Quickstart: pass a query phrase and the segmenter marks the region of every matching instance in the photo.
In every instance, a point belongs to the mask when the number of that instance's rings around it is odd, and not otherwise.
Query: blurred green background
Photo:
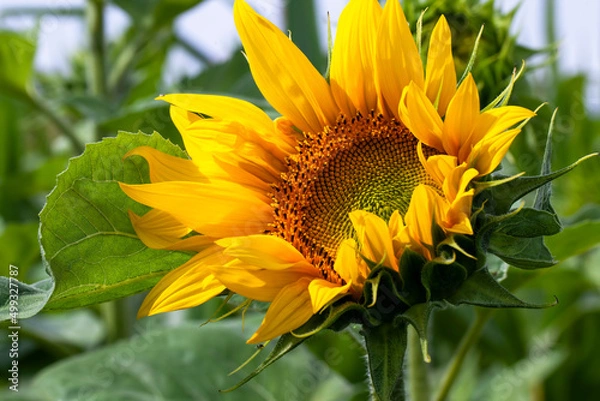
[[[0,21],[24,16],[35,22],[30,30],[0,30],[0,274],[7,277],[10,264],[17,266],[20,280],[31,284],[45,277],[38,242],[38,215],[59,173],[65,169],[68,159],[81,153],[86,144],[123,131],[158,132],[183,147],[165,105],[152,99],[160,93],[191,92],[228,94],[250,100],[272,113],[254,84],[240,49],[216,58],[176,29],[176,21],[203,4],[202,0],[90,0],[85,3],[3,8]],[[217,390],[232,386],[245,375],[226,376],[256,350],[244,342],[259,322],[251,310],[242,333],[240,315],[201,327],[220,304],[218,300],[191,310],[135,321],[135,315],[143,294],[87,308],[57,313],[45,312],[20,322],[20,399],[43,400],[150,400],[213,400],[363,400],[367,398],[363,352],[352,329],[342,333],[323,332],[239,390],[219,396]],[[536,301],[560,300],[558,305],[544,310],[503,310],[481,313],[472,308],[448,309],[435,313],[429,335],[432,363],[427,367],[432,395],[444,374],[455,350],[479,312],[480,339],[466,357],[448,400],[595,400],[600,392],[600,255],[600,162],[593,158],[553,184],[555,206],[565,225],[565,231],[546,241],[561,264],[538,273],[508,268],[505,284],[523,298]],[[551,111],[559,107],[554,136],[553,168],[560,168],[600,148],[600,115],[589,108],[589,76],[568,74],[560,69],[555,4],[548,0],[541,15],[527,15],[544,29],[546,46],[534,48],[517,43],[511,29],[515,12],[499,12],[493,1],[404,0],[405,12],[413,27],[422,10],[428,8],[423,20],[424,50],[431,27],[443,12],[451,24],[459,75],[463,71],[482,23],[486,24],[474,70],[485,105],[505,87],[514,68],[527,59],[526,76],[517,83],[511,103],[533,108],[548,103],[515,142],[503,167],[510,172],[539,172]],[[34,67],[34,59],[47,17],[79,20],[86,45],[65,61],[68,73],[42,71]],[[327,57],[319,35],[324,21],[313,1],[280,2],[277,22],[293,32],[293,39],[320,71],[326,72]],[[4,377],[11,363],[7,335],[0,336],[1,400],[16,396],[6,390]],[[133,23],[108,39],[107,6],[127,15]],[[173,62],[192,60],[199,68],[182,76]],[[499,272],[506,268],[491,260]],[[184,58],[174,56],[174,51],[186,53]],[[220,1],[222,7],[230,7],[232,2]],[[264,2],[265,9],[272,9],[272,2]]]

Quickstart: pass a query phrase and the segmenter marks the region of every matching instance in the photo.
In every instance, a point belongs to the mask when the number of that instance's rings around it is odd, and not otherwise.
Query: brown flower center
[[[417,185],[424,183],[436,187],[434,181],[425,171],[418,158],[416,147],[418,141],[406,127],[394,119],[387,119],[373,112],[367,116],[357,115],[350,119],[340,115],[335,126],[327,127],[323,132],[306,134],[306,139],[300,143],[298,153],[288,158],[288,170],[274,187],[274,220],[270,232],[288,241],[322,272],[324,277],[333,282],[342,281],[332,267],[340,241],[354,236],[349,213],[355,210],[366,210],[388,220],[394,210],[398,210],[403,216],[406,212],[413,192]],[[434,154],[434,150],[424,146],[425,155]]]

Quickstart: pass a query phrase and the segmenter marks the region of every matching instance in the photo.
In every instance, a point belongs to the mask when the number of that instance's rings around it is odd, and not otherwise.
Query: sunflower
[[[150,291],[138,313],[143,316],[197,306],[227,290],[253,300],[270,303],[261,326],[247,342],[263,342],[299,328],[313,316],[342,298],[359,302],[372,267],[376,265],[398,271],[403,253],[410,249],[428,261],[437,257],[433,238],[435,229],[447,236],[472,235],[473,181],[494,172],[520,129],[513,127],[535,115],[532,111],[512,105],[481,110],[476,83],[470,74],[457,85],[449,26],[442,16],[432,31],[425,69],[403,12],[397,0],[388,0],[383,8],[376,0],[351,0],[339,18],[328,79],[324,78],[285,34],[241,0],[235,0],[234,18],[252,74],[263,96],[281,116],[273,120],[253,104],[235,98],[196,94],[175,94],[158,97],[170,104],[171,117],[183,138],[190,160],[173,157],[147,147],[136,148],[127,155],[144,156],[150,167],[151,184],[120,186],[129,197],[153,209],[143,216],[130,215],[133,226],[144,243],[152,248],[198,252],[186,263],[168,274]]]

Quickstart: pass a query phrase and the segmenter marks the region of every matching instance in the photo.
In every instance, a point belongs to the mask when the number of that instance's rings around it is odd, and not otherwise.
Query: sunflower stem
[[[105,99],[107,91],[105,50],[104,35],[104,0],[88,0],[86,12],[87,16],[88,31],[90,49],[88,63],[88,84],[91,94],[102,100]],[[102,133],[95,121],[93,126],[94,136],[99,141],[102,137]]]
[[[83,153],[85,146],[80,140],[75,132],[71,127],[71,123],[64,118],[53,109],[33,91],[27,91],[25,99],[29,104],[42,114],[46,116],[55,126],[59,128],[61,132],[71,144],[71,146],[76,153]]]
[[[409,325],[408,330],[408,374],[409,392],[412,401],[428,401],[430,398],[430,393],[428,376],[427,365],[423,358],[423,353],[421,349],[421,344],[419,335],[413,327]]]
[[[435,398],[435,401],[442,401],[446,399],[459,373],[465,358],[468,352],[471,348],[478,340],[483,328],[489,319],[492,313],[492,309],[487,309],[483,310],[477,310],[476,314],[476,318],[463,337],[444,375],[438,392]]]

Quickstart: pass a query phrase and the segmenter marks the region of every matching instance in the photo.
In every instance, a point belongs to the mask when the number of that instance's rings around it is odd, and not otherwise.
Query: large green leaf
[[[146,247],[136,236],[127,214],[129,209],[141,215],[148,209],[128,198],[119,188],[118,182],[137,183],[148,182],[148,165],[142,158],[134,157],[123,160],[123,156],[131,149],[144,145],[150,146],[172,155],[184,157],[183,151],[156,133],[152,135],[122,133],[116,138],[108,138],[98,144],[88,145],[83,156],[72,159],[66,171],[59,175],[56,186],[41,213],[40,239],[45,260],[56,283],[54,292],[45,309],[66,309],[94,304],[130,295],[150,288],[167,272],[185,262],[190,256],[184,253],[153,250]]]
[[[44,370],[33,379],[30,387],[21,391],[22,396],[28,396],[39,401],[62,400],[77,401],[152,400],[156,401],[199,400],[245,401],[249,400],[330,401],[351,398],[353,389],[350,384],[304,349],[298,349],[239,389],[231,392],[219,394],[219,390],[229,387],[245,373],[239,372],[233,377],[228,377],[228,373],[232,371],[257,349],[244,343],[251,330],[257,326],[259,315],[246,318],[246,332],[242,333],[240,319],[232,319],[200,327],[196,324],[189,323],[176,328],[164,328],[149,330],[128,340],[56,364]]]

